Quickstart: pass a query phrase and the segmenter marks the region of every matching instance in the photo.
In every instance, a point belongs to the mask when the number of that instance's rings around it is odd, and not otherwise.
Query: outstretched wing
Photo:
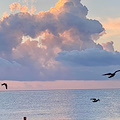
[[[89,100],[96,100],[96,98],[92,98]]]
[[[6,89],[8,88],[7,84],[5,85]]]
[[[110,78],[114,76],[115,75],[111,75],[107,78]]]
[[[120,72],[120,70],[116,70],[118,71],[115,71],[115,73],[118,72]]]
[[[8,84],[4,83],[0,85],[4,86],[2,85],[4,85],[7,90],[7,85]]]
[[[111,73],[105,73],[107,74],[103,74],[103,76],[107,75],[111,75]]]

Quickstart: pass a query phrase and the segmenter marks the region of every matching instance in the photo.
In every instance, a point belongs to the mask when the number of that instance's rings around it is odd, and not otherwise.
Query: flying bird
[[[108,78],[114,77],[116,73],[116,72],[120,72],[120,70],[118,70],[113,73],[109,73],[103,74],[103,76],[108,75],[110,76]]]
[[[91,102],[97,102],[101,100],[99,99],[93,98],[89,99],[93,101]]]
[[[6,83],[2,83],[1,85],[3,86],[4,85],[6,89],[8,88]]]

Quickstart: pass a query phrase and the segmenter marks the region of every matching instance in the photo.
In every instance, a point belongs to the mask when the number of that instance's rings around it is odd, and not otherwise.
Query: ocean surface
[[[97,89],[92,90],[90,89],[88,90],[51,90],[31,91],[0,91],[0,120],[23,120],[23,117],[27,117],[27,120],[120,120],[120,89]],[[100,101],[94,103],[89,99],[95,97],[100,99]]]

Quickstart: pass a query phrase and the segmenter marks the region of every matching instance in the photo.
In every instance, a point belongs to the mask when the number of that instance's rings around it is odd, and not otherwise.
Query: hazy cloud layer
[[[67,65],[80,66],[104,66],[102,67],[107,66],[116,65],[120,65],[119,61],[120,59],[120,53],[118,52],[114,52],[114,53],[103,50],[99,50],[98,48],[91,48],[93,49],[88,49],[80,51],[76,50],[70,51],[71,52],[65,51],[58,53],[58,57],[57,55],[56,60],[61,62]]]
[[[0,74],[0,79],[17,80],[66,80],[71,79],[69,80],[75,79],[79,80],[84,79],[84,80],[91,79],[97,79],[98,78],[91,74],[91,67],[98,66],[102,66],[119,65],[118,59],[120,58],[120,53],[114,52],[113,43],[105,43],[101,45],[95,43],[95,40],[99,39],[99,37],[103,35],[105,31],[100,22],[96,20],[88,19],[87,17],[88,9],[80,3],[80,0],[59,0],[57,4],[48,11],[41,11],[34,15],[35,9],[33,6],[30,10],[25,6],[21,5],[18,3],[14,3],[10,5],[11,14],[3,16],[0,23],[0,56],[3,64],[3,67],[0,67],[0,71],[5,74]],[[86,72],[92,76],[88,77],[84,75]],[[87,72],[86,69],[87,65],[89,66]],[[81,71],[81,66],[84,67]],[[106,60],[110,60],[107,63]],[[5,64],[7,60],[7,65]],[[64,63],[64,65],[60,63]]]

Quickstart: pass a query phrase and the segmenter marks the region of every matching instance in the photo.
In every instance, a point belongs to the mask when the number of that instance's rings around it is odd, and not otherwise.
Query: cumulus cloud
[[[114,52],[114,53],[103,50],[101,50],[97,48],[91,48],[93,49],[88,49],[80,51],[76,50],[70,51],[71,52],[65,51],[58,53],[58,57],[57,55],[56,60],[62,62],[67,65],[80,66],[107,66],[116,65],[120,65],[119,61],[120,59],[120,53],[118,52]]]
[[[109,41],[111,42],[103,43],[102,42],[103,49],[110,52],[114,52],[113,41]]]
[[[89,66],[89,68],[93,66],[109,66],[110,64],[114,65],[118,65],[119,53],[114,53],[114,49],[112,49],[112,43],[106,45],[104,44],[100,45],[95,43],[94,41],[104,34],[104,29],[102,25],[99,21],[90,19],[87,18],[88,10],[85,6],[82,5],[80,0],[59,0],[57,4],[48,11],[41,11],[38,13],[34,14],[36,8],[32,8],[29,10],[27,5],[21,5],[18,3],[14,3],[10,5],[11,14],[5,17],[0,22],[0,57],[5,59],[10,62],[15,61],[15,63],[20,65],[19,70],[10,69],[11,73],[7,71],[0,77],[5,79],[28,80],[45,80],[80,79],[85,78],[80,75],[77,71],[78,69],[77,65],[80,66]],[[105,48],[109,48],[107,47],[111,45],[111,49],[113,53],[107,52]],[[63,66],[60,62],[64,62],[68,66]],[[102,60],[107,60],[110,59],[109,62],[105,62]],[[112,60],[116,60],[115,64]],[[17,9],[21,12],[16,12]],[[72,70],[71,64],[74,68]],[[0,71],[2,71],[2,68],[0,68]],[[85,73],[82,70],[81,73]]]
[[[11,48],[10,49],[14,48],[21,43],[21,39],[23,36],[27,36],[27,35],[33,38],[37,37],[47,31],[54,35],[59,37],[60,40],[63,33],[66,38],[68,36],[64,33],[69,33],[73,38],[71,39],[74,39],[74,36],[77,37],[72,44],[73,45],[79,42],[79,48],[84,49],[85,49],[89,46],[92,47],[96,46],[96,45],[91,38],[91,35],[96,34],[101,34],[104,30],[101,24],[96,20],[87,19],[85,16],[86,16],[86,12],[83,11],[87,11],[85,6],[82,6],[82,5],[79,0],[73,1],[75,0],[67,1],[60,0],[58,3],[63,3],[63,6],[56,8],[57,4],[54,9],[62,9],[64,10],[59,13],[60,14],[52,12],[52,10],[45,12],[40,12],[37,14],[32,15],[27,12],[26,13],[22,12],[16,13],[17,14],[12,14],[1,22],[0,27],[1,25],[0,33],[2,37],[3,44],[6,44],[7,48]],[[19,4],[17,3],[13,3],[10,8],[12,9],[12,10],[21,8]],[[73,4],[71,9],[71,6],[67,5],[67,9],[64,5],[69,3]],[[78,10],[83,13],[82,14],[76,14],[77,9]],[[9,47],[7,46],[7,42],[9,45],[9,40],[7,39],[11,39],[10,42],[11,46]],[[76,31],[77,33],[72,36],[72,31]],[[8,34],[8,36],[6,39],[6,35],[4,34]],[[61,43],[62,45],[62,43],[63,39],[62,38]],[[71,10],[72,8],[72,12]]]
[[[16,3],[18,2],[14,3],[9,6],[9,8],[11,12],[15,12],[17,10],[21,12],[27,12],[28,11],[28,7],[25,5],[21,6],[20,3]],[[33,11],[33,7],[32,6],[31,11]]]
[[[9,16],[7,13],[8,12],[4,12],[1,18],[1,21],[5,20],[3,19],[6,18]]]
[[[34,14],[34,13],[36,10],[37,9],[33,6],[32,5],[29,11],[28,5],[22,5],[19,3],[16,2],[12,4],[9,6],[10,11],[13,12],[17,11],[24,12],[29,12],[30,14]],[[29,3],[27,1],[24,3]]]

